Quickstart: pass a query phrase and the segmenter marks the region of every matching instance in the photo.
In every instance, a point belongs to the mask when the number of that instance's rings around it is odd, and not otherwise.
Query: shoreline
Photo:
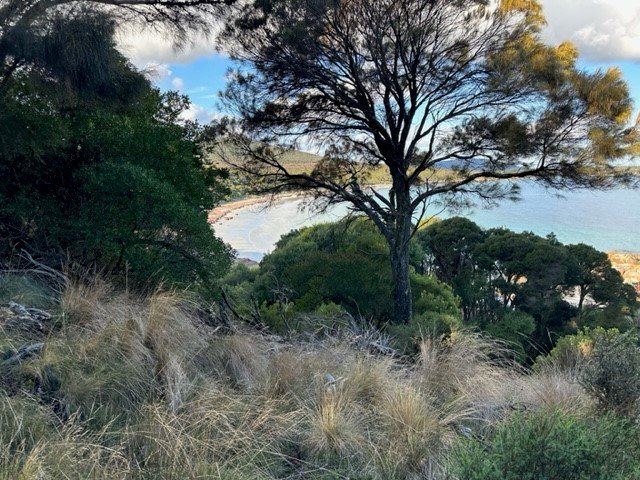
[[[256,195],[227,202],[220,205],[209,212],[208,216],[208,220],[211,225],[215,225],[234,218],[240,210],[259,205],[267,206],[268,204],[301,197],[305,194],[298,192],[289,192],[275,195],[274,197]],[[620,272],[625,282],[634,285],[640,294],[640,252],[636,252],[621,250],[614,250],[606,252],[614,268]],[[371,187],[380,188],[388,185],[373,185]]]
[[[289,192],[287,193],[281,193],[274,196],[254,195],[223,203],[208,212],[208,223],[212,225],[228,220],[232,219],[237,211],[246,208],[259,205],[265,205],[265,207],[270,204],[300,197],[304,194],[296,192]]]
[[[253,206],[278,202],[296,198],[300,198],[304,196],[305,192],[288,192],[286,193],[280,193],[273,196],[265,195],[252,195],[223,203],[216,207],[208,213],[208,222],[212,225],[228,220],[234,217],[236,211]],[[375,184],[367,185],[367,187],[376,189],[383,188],[389,188],[391,184]]]

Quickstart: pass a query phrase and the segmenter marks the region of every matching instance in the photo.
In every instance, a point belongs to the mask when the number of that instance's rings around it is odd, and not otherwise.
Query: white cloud
[[[161,64],[187,63],[203,56],[216,54],[216,49],[212,36],[196,35],[181,46],[177,46],[171,34],[158,29],[148,28],[144,29],[124,28],[118,34],[118,47],[131,61],[136,67],[141,68],[148,63]]]
[[[173,72],[171,70],[167,64],[156,63],[154,62],[150,62],[140,67],[147,77],[151,80],[158,83],[171,76]]]
[[[220,118],[222,115],[218,112],[211,110],[205,108],[198,104],[192,103],[188,109],[181,113],[181,117],[183,120],[192,121],[196,121],[202,124],[207,124],[216,119]]]
[[[625,60],[640,61],[640,0],[541,0],[549,24],[544,33],[545,39],[554,45],[566,40],[574,42],[578,47],[582,57],[591,61],[616,61]],[[142,68],[150,64],[164,64],[187,63],[206,55],[217,54],[213,38],[202,35],[196,36],[182,48],[176,48],[169,33],[150,28],[142,29],[127,28],[120,31],[118,44],[123,53],[129,57],[135,66]]]
[[[171,82],[173,86],[176,90],[181,91],[184,89],[184,83],[183,79],[179,77],[174,77]]]
[[[600,61],[604,62],[625,60],[640,61],[640,1],[636,0],[541,0],[548,22],[548,26],[545,30],[544,35],[549,42],[556,44],[568,39],[577,45],[582,58],[592,61]]]

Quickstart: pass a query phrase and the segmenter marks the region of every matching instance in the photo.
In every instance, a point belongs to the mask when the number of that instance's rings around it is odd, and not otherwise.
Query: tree
[[[578,298],[578,310],[582,312],[585,299],[590,298],[597,305],[602,305],[619,301],[625,299],[623,286],[624,281],[620,273],[613,268],[607,254],[599,251],[588,245],[582,244],[576,244],[566,246],[571,262],[567,282],[569,286],[577,288]]]
[[[140,72],[136,71],[114,47],[115,23],[102,12],[73,11],[55,17],[46,30],[52,51],[42,57],[50,63],[35,63],[12,74],[0,99],[0,255],[4,262],[11,262],[16,252],[26,250],[52,267],[60,268],[67,262],[94,268],[126,278],[131,286],[146,287],[166,280],[172,284],[190,285],[206,292],[214,280],[225,272],[230,262],[228,247],[215,237],[207,221],[207,212],[224,195],[223,172],[205,165],[204,154],[199,143],[200,129],[196,124],[176,122],[182,110],[188,107],[186,99],[176,94],[159,95]],[[86,46],[98,48],[85,63],[82,49]],[[101,64],[99,73],[92,71],[93,60]]]
[[[255,282],[255,292],[258,302],[269,304],[285,300],[293,305],[295,312],[313,312],[324,304],[331,303],[339,305],[356,317],[363,317],[381,325],[393,319],[391,279],[391,271],[388,261],[388,245],[372,223],[366,217],[354,220],[319,225],[292,232],[281,239],[274,250],[262,260]],[[414,314],[418,317],[430,313],[457,316],[458,312],[457,304],[449,287],[429,277],[412,274],[414,301]]]
[[[227,36],[232,55],[247,67],[237,72],[224,97],[241,122],[227,140],[235,144],[236,156],[227,160],[252,180],[255,190],[267,193],[299,188],[325,200],[324,205],[346,201],[373,221],[389,245],[393,276],[395,321],[406,324],[411,316],[408,247],[419,220],[430,202],[458,203],[475,194],[491,202],[517,194],[517,184],[506,180],[530,178],[555,188],[606,187],[622,179],[613,167],[635,135],[635,128],[626,128],[632,108],[627,88],[617,69],[590,74],[576,69],[577,51],[567,42],[556,48],[543,45],[538,34],[544,22],[540,5],[534,0],[504,0],[497,4],[483,0],[259,0],[228,25]],[[278,145],[288,147],[301,143],[324,146],[326,155],[311,173],[292,172],[280,159]],[[367,185],[367,179],[378,166],[389,173],[392,189],[387,197]],[[436,173],[446,167],[451,175]]]
[[[416,236],[418,243],[424,247],[426,255],[424,262],[429,271],[433,271],[440,281],[450,284],[461,300],[464,322],[470,322],[487,313],[495,302],[493,290],[487,277],[487,272],[478,266],[474,253],[476,248],[485,238],[485,232],[477,225],[464,217],[454,217],[449,219],[438,221],[419,230]]]
[[[0,5],[0,82],[4,83],[13,74],[27,67],[51,66],[64,59],[57,55],[55,48],[61,46],[56,40],[57,33],[52,21],[65,17],[71,17],[88,12],[102,14],[121,21],[146,24],[158,28],[168,28],[175,39],[177,45],[188,40],[189,34],[195,29],[206,32],[211,30],[216,20],[235,0],[3,0]],[[74,49],[67,61],[76,60],[81,57],[95,59],[94,66],[98,66],[100,51],[91,52],[90,45],[86,45],[86,51],[80,48],[67,46]]]

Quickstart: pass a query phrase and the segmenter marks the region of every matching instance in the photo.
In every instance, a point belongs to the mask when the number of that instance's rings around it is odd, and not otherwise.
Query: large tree
[[[241,130],[234,130],[235,156],[228,160],[251,178],[257,191],[278,192],[292,188],[305,190],[330,203],[349,202],[355,210],[370,217],[389,244],[393,275],[396,322],[407,322],[411,314],[408,244],[429,202],[456,202],[477,195],[490,202],[517,194],[518,184],[509,180],[531,178],[555,188],[609,187],[621,178],[613,162],[627,154],[626,146],[635,138],[635,128],[628,128],[632,106],[626,85],[617,69],[587,73],[576,68],[577,50],[568,42],[556,47],[545,46],[538,36],[545,19],[536,0],[466,0],[259,0],[227,28],[231,54],[243,63],[224,96],[240,121]],[[323,147],[326,155],[311,173],[290,172],[273,144],[290,147],[301,144]],[[367,186],[368,178],[377,167],[386,169],[392,186],[388,197]],[[437,171],[446,168],[450,176]]]
[[[622,275],[613,267],[607,254],[585,244],[574,244],[566,247],[570,259],[566,285],[578,296],[578,310],[582,315],[585,300],[589,299],[595,307],[600,307],[607,305],[625,303],[631,306],[635,305],[635,293],[631,285],[625,285]]]
[[[114,18],[108,11],[70,8],[46,15],[22,32],[34,43],[17,43],[8,58],[21,59],[20,66],[11,73],[5,70],[0,95],[0,264],[13,267],[18,253],[25,251],[51,267],[78,264],[122,277],[134,286],[147,287],[166,281],[211,291],[211,286],[230,264],[228,248],[213,233],[207,221],[207,213],[226,192],[221,180],[223,173],[206,165],[199,140],[201,128],[189,122],[178,122],[180,115],[188,106],[187,99],[175,93],[160,95],[143,75],[130,65],[116,47]]]

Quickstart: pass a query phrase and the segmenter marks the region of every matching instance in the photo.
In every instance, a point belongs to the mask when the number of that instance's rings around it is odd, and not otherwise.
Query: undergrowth
[[[0,344],[6,353],[29,341],[44,341],[43,352],[11,368],[3,378],[0,396],[0,479],[66,478],[71,479],[205,478],[222,479],[443,479],[463,470],[480,448],[465,442],[494,442],[506,435],[504,423],[551,411],[587,422],[595,408],[570,370],[549,366],[532,373],[507,360],[502,344],[472,332],[457,333],[449,338],[425,338],[415,359],[396,359],[369,353],[346,335],[315,340],[287,341],[239,325],[224,331],[202,321],[192,298],[178,291],[158,292],[143,298],[115,290],[99,280],[71,283],[60,296],[55,311],[54,328],[40,339],[4,328],[0,330]]]

